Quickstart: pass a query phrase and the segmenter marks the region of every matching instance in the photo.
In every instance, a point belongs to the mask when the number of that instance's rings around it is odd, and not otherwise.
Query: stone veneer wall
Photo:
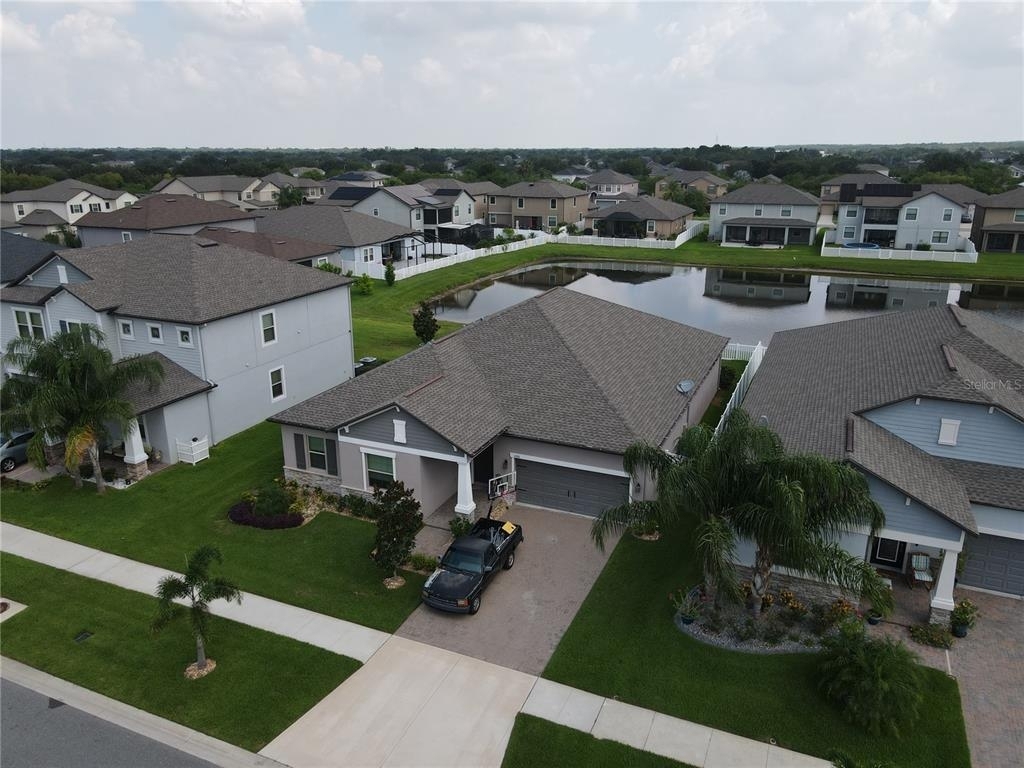
[[[286,480],[294,481],[304,485],[318,487],[327,492],[339,496],[352,494],[372,499],[372,493],[346,486],[337,477],[291,468],[285,468],[284,473]]]
[[[948,627],[950,623],[951,611],[933,606],[930,608],[929,619],[929,623],[935,625],[940,625]]]
[[[809,606],[813,604],[830,604],[840,598],[845,598],[855,605],[859,604],[859,599],[854,595],[845,592],[838,586],[817,581],[805,579],[781,573],[773,572],[769,584],[768,591],[775,595],[785,590],[791,591],[802,602]],[[740,580],[752,580],[752,568],[745,566],[737,566],[736,571]]]

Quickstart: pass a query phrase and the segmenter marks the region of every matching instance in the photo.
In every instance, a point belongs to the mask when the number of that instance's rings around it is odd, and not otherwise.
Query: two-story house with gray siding
[[[933,250],[952,251],[961,245],[959,231],[961,221],[967,214],[967,207],[949,195],[926,187],[891,183],[887,184],[868,184],[859,189],[852,185],[841,185],[838,195],[835,242],[841,245],[851,243],[871,243],[884,248],[909,249],[925,246]]]
[[[717,390],[721,354],[728,339],[563,288],[557,288],[496,314],[277,414],[272,420],[281,424],[286,477],[337,493],[365,493],[397,479],[413,490],[425,513],[475,515],[477,497],[501,484],[515,493],[518,502],[592,517],[631,498],[647,498],[655,491],[647,479],[632,479],[623,467],[623,452],[636,441],[672,447],[684,428],[699,422]]]
[[[190,235],[207,226],[227,226],[242,231],[254,232],[256,215],[236,209],[223,203],[209,202],[188,195],[172,194],[155,194],[137,201],[126,207],[107,213],[90,213],[78,221],[78,233],[84,247],[100,246],[133,241],[157,234]]]
[[[0,197],[0,219],[18,225],[27,236],[40,238],[63,227],[70,227],[71,231],[80,219],[88,214],[115,211],[135,203],[138,199],[134,194],[121,190],[112,190],[72,179],[67,179],[36,189],[10,192]]]
[[[710,203],[709,238],[727,244],[744,244],[809,245],[813,241],[818,215],[819,200],[812,195],[785,184],[767,183],[752,183],[726,194]]]
[[[477,216],[474,196],[467,190],[456,186],[431,190],[418,184],[384,187],[340,187],[316,203],[326,207],[341,207],[410,229],[429,241],[444,242],[455,242],[457,231],[472,226]]]
[[[742,404],[749,414],[774,428],[789,450],[816,453],[852,464],[866,476],[873,497],[885,513],[885,526],[873,536],[869,531],[849,531],[840,541],[847,550],[897,577],[906,573],[912,553],[927,553],[935,566],[931,603],[933,620],[944,620],[953,606],[953,590],[959,557],[966,557],[958,584],[1018,596],[1024,591],[1024,333],[952,304],[933,308],[884,315],[776,333]]]
[[[1024,187],[1018,187],[1005,193],[983,197],[977,203],[977,210],[972,223],[971,238],[980,252],[1004,252],[1024,254]]]
[[[3,347],[16,335],[43,338],[87,324],[99,327],[115,359],[149,353],[162,362],[166,380],[156,389],[131,392],[142,439],[161,452],[165,461],[177,461],[177,443],[206,438],[213,444],[261,421],[276,412],[354,376],[349,294],[349,279],[292,264],[242,248],[197,237],[156,236],[113,246],[60,251],[15,284],[0,290]],[[4,360],[4,375],[18,373]]]

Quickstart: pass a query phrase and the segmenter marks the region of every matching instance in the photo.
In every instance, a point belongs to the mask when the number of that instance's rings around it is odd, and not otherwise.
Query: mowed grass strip
[[[156,635],[149,628],[158,608],[156,599],[3,553],[0,557],[4,596],[29,606],[2,624],[1,654],[63,679],[251,751],[258,751],[360,667],[359,662],[298,641],[211,616],[208,654],[218,664],[212,673],[194,682],[184,679],[185,666],[195,661],[195,645],[186,615]],[[87,640],[74,641],[83,631],[93,633]]]
[[[280,530],[264,530],[232,524],[226,513],[246,489],[257,488],[280,474],[283,461],[279,426],[262,423],[219,444],[212,450],[211,458],[194,466],[179,463],[127,489],[98,496],[90,483],[79,491],[63,476],[41,491],[4,490],[0,496],[0,519],[117,555],[181,572],[185,556],[204,543],[218,547],[223,555],[222,573],[246,591],[392,633],[418,604],[424,576],[406,572],[407,585],[391,592],[382,585],[384,574],[370,559],[376,528],[371,523],[325,512],[304,527]]]
[[[888,760],[903,768],[970,768],[970,758],[956,680],[933,669],[926,669],[921,717],[911,731],[898,738],[875,738],[848,722],[818,691],[817,654],[754,655],[716,648],[685,637],[673,624],[669,593],[681,587],[688,588],[699,582],[689,530],[664,533],[658,542],[646,542],[624,535],[542,675],[548,679],[757,740],[775,739],[784,748],[824,758],[835,748],[864,761]]]

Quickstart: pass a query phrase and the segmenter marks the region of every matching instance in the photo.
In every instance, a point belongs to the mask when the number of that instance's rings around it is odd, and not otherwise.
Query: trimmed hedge
[[[228,516],[233,523],[264,529],[281,529],[301,526],[304,519],[302,514],[289,512],[281,514],[269,515],[258,515],[253,510],[253,505],[247,501],[240,501],[230,508]]]

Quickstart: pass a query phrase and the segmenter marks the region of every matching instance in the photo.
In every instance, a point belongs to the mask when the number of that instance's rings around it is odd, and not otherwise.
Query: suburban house
[[[170,234],[185,235],[194,234],[206,226],[226,226],[245,231],[255,231],[255,214],[242,211],[222,203],[209,202],[188,195],[168,194],[155,194],[141,199],[127,207],[107,213],[89,213],[78,222],[78,233],[84,247],[108,245],[144,238],[152,234]]]
[[[297,188],[302,190],[304,198],[307,202],[314,202],[325,194],[326,190],[325,182],[306,178],[299,178],[278,172],[262,176],[262,184],[257,186],[256,191],[262,193],[264,189],[269,191],[272,200],[276,202],[277,196],[281,190],[289,188]]]
[[[765,184],[751,183],[727,194],[710,203],[709,238],[725,243],[750,244],[768,243],[782,245],[796,244],[809,245],[813,241],[818,215],[818,198],[788,185],[772,183]]]
[[[1024,166],[1015,164],[1010,164],[1008,167],[1010,174],[1013,179],[1020,179],[1024,178]]]
[[[655,195],[659,197],[666,197],[669,193],[673,183],[678,184],[682,190],[697,190],[712,200],[726,194],[729,181],[707,171],[692,171],[658,164],[652,162],[647,165],[651,176],[660,177],[655,185]]]
[[[932,616],[936,622],[949,617],[959,557],[966,556],[958,584],[1024,596],[1024,405],[1024,333],[952,304],[917,311],[892,313],[776,333],[741,405],[752,416],[777,432],[788,450],[814,453],[853,464],[867,479],[872,496],[885,512],[885,525],[874,537],[866,530],[849,531],[839,539],[844,549],[896,577],[907,572],[912,555],[920,553],[930,558]]]
[[[154,389],[139,387],[128,394],[137,414],[137,426],[121,437],[129,476],[138,477],[147,469],[146,443],[168,463],[178,461],[179,446],[205,440],[213,444],[255,424],[292,403],[300,402],[354,375],[348,278],[300,267],[247,250],[201,238],[163,236],[105,247],[61,250],[16,283],[0,289],[0,310],[5,318],[0,331],[4,349],[14,336],[44,338],[88,324],[99,327],[115,360],[134,354],[154,355],[164,367],[165,380]],[[4,360],[4,375],[19,373]]]
[[[333,246],[340,257],[340,266],[346,270],[353,269],[356,262],[364,263],[414,259],[423,254],[423,242],[419,234],[409,227],[396,224],[381,218],[331,205],[297,206],[269,213],[257,221],[257,231],[262,234],[289,237]]]
[[[561,169],[552,174],[552,178],[560,182],[571,184],[577,180],[585,181],[594,171],[588,167],[582,166],[572,166]]]
[[[363,171],[351,171],[330,177],[330,180],[341,182],[357,186],[376,188],[385,186],[386,182],[393,177],[373,170]]]
[[[683,232],[694,213],[694,209],[666,200],[646,196],[604,207],[589,211],[585,220],[587,228],[592,228],[597,235],[612,237],[645,238],[671,238]]]
[[[37,209],[27,214],[17,221],[6,219],[0,220],[0,230],[19,236],[40,240],[49,235],[60,235],[63,229],[71,229],[67,221],[54,211],[46,209]]]
[[[960,244],[959,228],[962,218],[966,217],[966,208],[952,198],[956,193],[943,194],[922,186],[890,183],[886,184],[867,184],[859,189],[852,184],[841,186],[837,197],[838,215],[836,220],[835,243],[840,244],[869,242],[884,248],[915,248],[920,245],[928,245],[932,250],[956,251]]]
[[[317,202],[321,206],[340,207],[387,221],[400,226],[412,229],[429,241],[454,242],[459,241],[459,232],[472,226],[476,217],[473,196],[466,190],[459,188],[439,189],[433,192],[418,184],[370,188],[355,186],[340,187]]]
[[[635,441],[670,447],[685,427],[698,423],[718,388],[720,357],[728,339],[560,287],[469,326],[275,415],[272,420],[281,424],[286,477],[336,493],[369,493],[374,487],[397,480],[413,490],[425,513],[472,515],[486,512],[476,506],[475,491],[502,484],[516,493],[517,502],[591,516],[629,499],[649,498],[656,490],[645,480],[632,480],[623,468],[623,452]]]
[[[250,210],[259,208],[276,207],[276,193],[280,190],[276,187],[270,189],[260,178],[232,175],[179,177],[162,180],[151,189],[151,193],[182,195],[187,195],[210,202],[224,201],[244,210]]]
[[[0,287],[4,286],[15,281],[20,278],[50,256],[59,247],[49,243],[44,242],[29,237],[15,234],[5,230],[0,235]]]
[[[278,234],[242,231],[236,229],[217,227],[206,227],[197,232],[197,236],[258,253],[284,261],[310,267],[314,267],[329,264],[341,268],[343,264],[340,248],[335,245],[310,241]]]
[[[1018,187],[1010,191],[981,198],[976,205],[976,210],[972,225],[971,238],[979,251],[1024,253],[1024,188]]]
[[[472,213],[474,217],[474,223],[483,224],[487,222],[487,215],[489,211],[489,198],[502,190],[498,185],[490,181],[466,182],[451,178],[432,178],[422,180],[418,184],[434,194],[443,190],[465,190],[473,199],[473,206]]]
[[[582,225],[589,206],[589,196],[586,191],[555,181],[518,182],[489,197],[488,224],[504,228],[539,230],[556,228],[560,223],[571,223]]]
[[[834,218],[838,207],[838,199],[840,188],[844,185],[854,185],[858,191],[863,190],[865,185],[884,184],[892,184],[897,183],[898,179],[892,179],[886,174],[873,170],[860,171],[862,172],[849,173],[834,177],[822,182],[820,189],[821,211],[821,216],[827,218]]]
[[[39,238],[68,226],[74,231],[74,226],[80,218],[90,213],[113,211],[135,203],[138,198],[129,192],[108,189],[69,178],[37,189],[13,191],[0,197],[0,218],[7,224],[14,224],[21,234]]]
[[[635,199],[639,196],[639,183],[634,177],[605,168],[590,175],[586,180],[586,187],[593,205],[601,207]]]

